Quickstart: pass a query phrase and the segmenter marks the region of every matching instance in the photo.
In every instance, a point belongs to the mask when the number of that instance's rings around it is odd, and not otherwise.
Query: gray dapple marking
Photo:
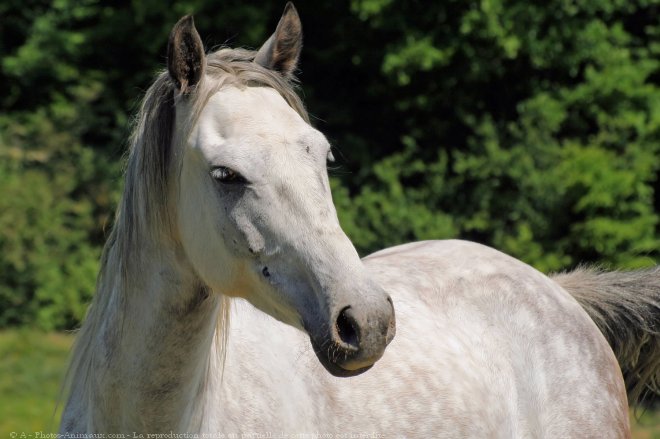
[[[389,437],[582,437],[629,437],[626,389],[618,363],[622,365],[635,396],[643,389],[657,390],[660,355],[658,329],[660,286],[658,269],[629,273],[573,272],[550,279],[519,261],[481,245],[459,241],[422,242],[386,249],[361,260],[338,225],[325,170],[330,147],[321,133],[313,129],[290,82],[301,48],[301,25],[295,9],[289,3],[275,33],[258,52],[224,49],[205,55],[191,17],[185,17],[172,29],[167,70],[157,78],[145,97],[133,137],[124,193],[114,228],[105,249],[95,298],[76,342],[68,375],[69,397],[62,419],[62,432],[190,432],[381,433]],[[595,320],[619,354],[618,361]],[[396,338],[392,301],[396,312]]]

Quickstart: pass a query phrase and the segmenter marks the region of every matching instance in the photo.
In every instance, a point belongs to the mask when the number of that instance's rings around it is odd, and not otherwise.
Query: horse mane
[[[173,176],[179,175],[180,164],[174,132],[176,116],[176,102],[185,99],[190,110],[179,138],[186,139],[210,97],[225,86],[248,87],[270,87],[279,93],[293,110],[309,124],[309,116],[296,90],[296,81],[253,62],[256,51],[222,48],[206,56],[205,78],[188,94],[178,96],[168,71],[160,71],[145,94],[134,124],[125,172],[125,183],[122,198],[117,209],[114,223],[102,253],[94,297],[74,344],[60,399],[72,391],[73,379],[86,390],[81,393],[91,399],[94,383],[93,366],[96,353],[94,347],[104,325],[110,324],[117,337],[121,336],[126,298],[122,293],[131,276],[140,266],[138,251],[145,238],[157,240],[177,238],[171,206]],[[227,296],[221,296],[221,309],[216,327],[216,340],[223,365],[230,306]]]

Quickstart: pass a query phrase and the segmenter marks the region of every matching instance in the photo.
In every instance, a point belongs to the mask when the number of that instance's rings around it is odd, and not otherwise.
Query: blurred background
[[[362,255],[391,245],[421,239],[463,238],[493,246],[546,272],[567,269],[583,262],[630,268],[654,265],[660,261],[660,10],[659,0],[549,0],[541,3],[518,0],[450,0],[431,2],[407,0],[296,0],[303,24],[305,40],[299,75],[301,92],[316,126],[330,138],[337,161],[331,165],[332,185],[341,223]],[[133,116],[155,73],[164,67],[168,32],[180,16],[194,12],[197,27],[208,50],[225,45],[258,48],[274,29],[285,1],[188,1],[0,0],[0,298],[0,433],[57,429],[55,403],[72,335],[65,332],[78,326],[93,293],[100,252],[112,222],[122,183],[122,169]],[[660,438],[660,414],[648,409],[635,424],[637,438]]]

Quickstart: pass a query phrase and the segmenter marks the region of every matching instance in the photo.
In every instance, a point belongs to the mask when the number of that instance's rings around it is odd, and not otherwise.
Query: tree
[[[535,4],[518,0],[420,2],[409,0],[296,1],[306,33],[301,67],[302,91],[315,124],[334,143],[336,163],[330,165],[335,199],[342,224],[362,254],[410,240],[461,237],[494,246],[545,271],[570,267],[582,261],[632,267],[656,263],[659,256],[659,79],[660,28],[657,1],[592,0],[576,3],[559,0]],[[167,34],[180,15],[192,12],[208,49],[224,43],[257,48],[274,28],[284,3],[269,0],[256,7],[243,2],[175,1],[164,7],[161,2],[41,0],[0,1],[0,14],[7,18],[0,29],[0,79],[7,89],[0,97],[0,292],[0,325],[37,323],[45,328],[73,326],[81,316],[93,287],[97,261],[120,191],[122,158],[136,105],[158,69],[163,68]]]

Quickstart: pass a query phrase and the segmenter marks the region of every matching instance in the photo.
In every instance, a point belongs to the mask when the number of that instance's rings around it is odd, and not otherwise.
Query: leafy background
[[[320,0],[296,2],[306,34],[300,74],[301,90],[316,126],[332,141],[338,162],[331,172],[335,200],[342,224],[361,254],[411,240],[459,237],[494,246],[546,272],[566,269],[583,262],[630,268],[657,264],[660,256],[660,2],[656,0],[549,0],[541,3],[518,0],[449,0],[435,3],[410,0]],[[120,193],[126,141],[139,100],[157,71],[164,67],[167,36],[173,23],[183,14],[193,12],[207,49],[222,45],[258,47],[273,30],[284,1],[191,1],[0,0],[0,213],[0,327],[34,327],[50,331],[77,327],[93,291],[99,256]]]

